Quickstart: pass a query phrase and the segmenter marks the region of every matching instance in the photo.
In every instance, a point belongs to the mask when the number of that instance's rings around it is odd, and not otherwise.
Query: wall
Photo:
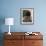
[[[36,32],[34,31],[39,31],[43,33],[44,37],[44,46],[45,46],[46,42],[45,39],[46,41],[45,37],[46,39],[46,0],[0,0],[0,5],[1,3],[0,7],[1,5],[0,10],[0,18],[13,17],[15,20],[15,22],[14,26],[11,26],[11,32],[15,32],[13,31],[18,32],[28,32],[26,31],[32,32],[30,31],[34,32],[32,31]],[[34,8],[34,24],[32,25],[24,25],[20,24],[20,8]],[[3,23],[0,27],[0,32],[6,32],[7,31],[8,33],[8,26],[7,26],[4,24]]]
[[[45,6],[46,5],[46,1],[45,0],[44,1],[43,0],[20,0],[18,1],[18,0],[1,0],[1,15],[0,15],[1,17],[13,17],[15,19],[15,23],[14,26],[11,29],[12,31],[41,31],[41,32],[44,32],[46,30],[46,28],[45,28],[46,26],[45,24],[46,24],[46,22],[44,21],[46,19],[46,16],[45,16],[46,15],[46,9],[45,9],[46,7]],[[22,25],[22,24],[20,24],[20,8],[34,8],[34,24],[33,25]],[[4,32],[7,31],[7,29],[8,27],[5,25],[2,26],[2,32]],[[12,29],[14,27],[14,29]],[[6,28],[7,27],[7,28]],[[45,29],[45,30],[44,29]],[[44,31],[43,31],[44,30]]]

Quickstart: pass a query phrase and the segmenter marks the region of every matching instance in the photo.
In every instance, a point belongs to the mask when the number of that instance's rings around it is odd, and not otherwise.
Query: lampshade
[[[14,18],[5,18],[5,25],[13,25],[14,23]]]

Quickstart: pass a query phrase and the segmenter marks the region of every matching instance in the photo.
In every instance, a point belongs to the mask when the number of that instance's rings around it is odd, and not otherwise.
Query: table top
[[[39,32],[31,32],[33,33],[28,35],[24,33],[28,33],[26,32],[11,32],[11,35],[7,34],[9,33],[7,32],[4,33],[4,38],[7,39],[30,39],[28,40],[33,39],[43,39],[43,35]],[[35,33],[37,34],[39,35],[35,35]]]

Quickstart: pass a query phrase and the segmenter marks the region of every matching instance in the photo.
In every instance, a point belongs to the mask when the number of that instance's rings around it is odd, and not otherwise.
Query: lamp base
[[[12,35],[10,34],[12,33],[8,32],[9,35]]]

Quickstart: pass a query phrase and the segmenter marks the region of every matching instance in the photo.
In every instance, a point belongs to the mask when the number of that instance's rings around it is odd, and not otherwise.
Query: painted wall
[[[11,32],[28,32],[26,31],[32,32],[30,31],[34,32],[32,31],[36,32],[34,31],[39,31],[43,33],[44,37],[44,46],[45,46],[46,42],[45,39],[46,41],[46,0],[0,0],[0,15],[1,21],[3,19],[4,21],[4,18],[9,17],[13,17],[15,20],[14,26],[11,26]],[[34,8],[34,24],[32,25],[24,25],[20,24],[20,8]],[[0,26],[0,32],[8,32],[8,26],[3,23],[1,23]]]
[[[45,1],[41,0],[18,0],[20,1],[16,0],[1,0],[1,13],[0,18],[3,17],[1,18],[6,17],[4,18],[9,17],[13,17],[15,19],[15,23],[14,26],[13,26],[12,26],[11,30],[14,31],[39,31],[43,32],[46,31],[46,27],[45,29],[46,25],[46,20],[45,22],[46,16],[46,8],[45,4],[46,6],[46,1],[44,0]],[[24,25],[20,24],[20,8],[34,8],[34,24],[32,25]],[[2,30],[1,28],[2,32],[9,31],[7,29],[9,28],[7,26],[3,24],[2,26]],[[12,28],[14,27],[14,29]],[[6,29],[6,27],[7,27],[7,28]]]

